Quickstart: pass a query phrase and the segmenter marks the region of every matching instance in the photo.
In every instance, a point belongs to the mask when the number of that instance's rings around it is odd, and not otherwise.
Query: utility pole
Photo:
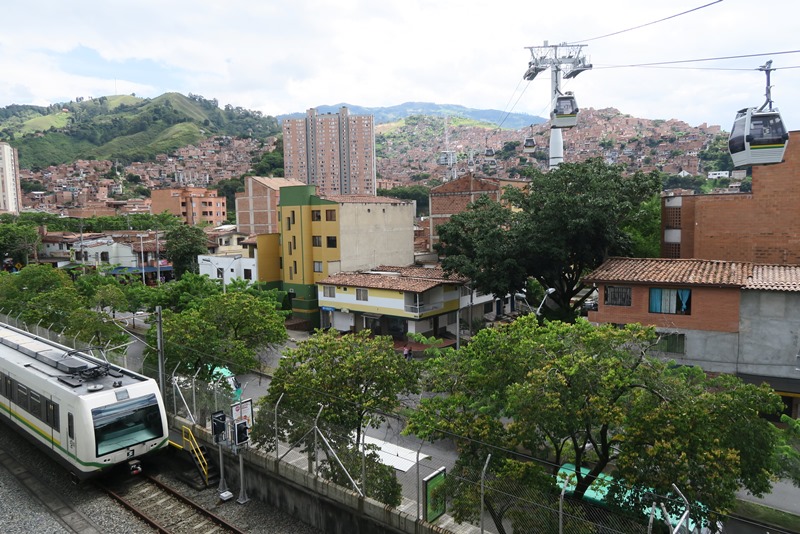
[[[587,45],[562,43],[558,45],[549,45],[546,40],[541,47],[525,47],[530,50],[532,58],[528,68],[523,77],[530,82],[541,72],[549,68],[551,72],[551,91],[552,101],[551,112],[550,149],[549,169],[553,169],[563,162],[563,138],[561,129],[571,127],[575,123],[568,125],[557,125],[556,117],[557,113],[556,106],[560,99],[567,98],[561,90],[561,78],[564,71],[564,78],[572,78],[585,71],[591,70],[592,66],[582,54],[582,49]],[[573,97],[571,101],[574,105],[574,116],[579,111]]]

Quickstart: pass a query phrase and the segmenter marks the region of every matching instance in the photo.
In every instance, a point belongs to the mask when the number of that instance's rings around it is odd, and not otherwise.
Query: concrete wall
[[[800,373],[796,370],[800,365],[797,357],[800,352],[800,294],[791,292],[767,291],[742,291],[740,322],[741,341],[738,371],[742,373],[796,379],[800,379]]]
[[[343,203],[340,207],[340,239],[341,271],[355,271],[374,268],[380,265],[405,266],[414,263],[414,228],[415,206],[413,202],[400,203]]]
[[[283,511],[318,529],[330,534],[450,534],[449,530],[417,520],[412,516],[369,498],[361,498],[356,492],[311,475],[306,471],[284,462],[276,462],[274,455],[268,456],[250,449],[243,450],[246,492],[249,499],[266,503]],[[176,417],[171,421],[171,428],[180,432],[183,426],[189,427],[200,445],[216,453],[217,449],[209,432],[203,427],[193,425],[187,420]],[[239,458],[223,447],[225,466],[225,478],[229,488],[236,494],[240,486],[239,471]],[[210,460],[217,463],[219,454],[210,454]]]

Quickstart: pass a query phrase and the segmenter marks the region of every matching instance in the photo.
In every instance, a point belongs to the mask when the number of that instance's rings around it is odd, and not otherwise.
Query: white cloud
[[[800,7],[796,0],[774,0],[763,13],[744,0],[725,0],[682,16],[609,37],[591,39],[707,5],[710,0],[677,0],[657,4],[631,0],[552,2],[449,0],[315,0],[275,1],[147,0],[65,4],[58,0],[29,0],[4,7],[4,18],[11,21],[0,35],[0,69],[7,83],[0,85],[0,104],[42,104],[113,93],[155,96],[168,91],[192,93],[272,115],[305,110],[311,106],[344,102],[366,106],[389,106],[408,101],[427,101],[548,115],[550,83],[547,73],[520,85],[530,54],[524,47],[588,39],[586,51],[596,69],[571,80],[565,89],[574,90],[581,107],[614,107],[625,113],[650,118],[678,118],[694,125],[706,122],[728,128],[737,109],[763,104],[765,79],[760,72],[674,68],[606,68],[624,65],[784,51],[798,48],[791,42]],[[773,97],[790,128],[800,129],[800,69],[785,69],[800,64],[800,53],[672,66],[755,69],[769,59],[774,59]]]

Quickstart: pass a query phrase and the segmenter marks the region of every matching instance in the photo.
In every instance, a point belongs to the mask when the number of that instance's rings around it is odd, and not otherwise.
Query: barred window
[[[685,354],[685,334],[675,333],[660,333],[658,343],[653,347],[656,351],[668,353]]]
[[[605,286],[605,294],[604,303],[605,305],[620,306],[631,306],[631,299],[632,289],[631,287],[609,286]]]

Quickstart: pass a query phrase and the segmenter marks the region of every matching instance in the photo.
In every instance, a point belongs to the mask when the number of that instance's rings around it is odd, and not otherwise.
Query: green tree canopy
[[[299,421],[312,424],[319,412],[319,426],[325,430],[328,441],[339,450],[359,450],[367,424],[376,428],[385,418],[384,414],[389,413],[400,407],[399,396],[418,392],[418,369],[415,363],[407,361],[395,352],[391,338],[386,336],[372,337],[370,331],[366,330],[341,336],[336,332],[318,330],[307,340],[294,349],[286,350],[271,383],[269,394],[260,401],[260,409],[273,413],[280,398],[279,413],[283,420],[291,420],[293,424],[280,426],[281,439],[293,443],[304,441],[309,449],[314,438],[304,434],[310,429]],[[399,504],[399,489],[391,468],[381,467],[373,457],[368,468],[367,493],[389,504]],[[252,436],[259,443],[274,446],[275,434],[274,423],[263,418],[257,422]],[[336,480],[346,481],[325,448],[326,467]],[[361,474],[359,455],[342,454],[354,460],[346,466],[353,473]]]
[[[20,223],[6,223],[0,225],[0,260],[10,259],[13,264],[18,264],[27,265],[31,258],[37,258],[38,247],[41,242],[41,238],[35,226],[28,225]]]
[[[589,468],[587,474],[577,473],[575,495],[580,498],[601,473],[611,472],[619,482],[618,492],[632,492],[628,501],[608,499],[637,512],[648,506],[646,489],[671,498],[671,507],[681,505],[671,485],[675,484],[692,503],[703,502],[705,509],[693,508],[693,518],[714,520],[717,512],[727,513],[734,506],[737,488],[743,487],[757,495],[768,491],[773,476],[787,474],[780,462],[784,437],[760,414],[774,414],[781,410],[780,398],[766,386],[747,385],[732,375],[709,378],[698,368],[673,366],[648,354],[657,339],[653,329],[633,324],[625,327],[594,326],[582,319],[573,324],[552,321],[540,326],[534,316],[524,316],[510,325],[480,331],[471,343],[457,351],[445,351],[428,362],[427,388],[440,394],[422,399],[419,411],[411,416],[408,431],[427,439],[462,436],[457,470],[481,461],[490,452],[501,459],[515,460],[516,451],[524,450],[550,465],[551,475],[566,461]],[[525,512],[512,506],[507,512],[520,519]],[[501,506],[491,503],[497,513],[492,515],[502,520]],[[510,464],[502,462],[493,464],[495,470]]]
[[[469,210],[453,216],[449,222],[437,227],[440,239],[437,249],[443,256],[442,264],[445,270],[458,272],[472,279],[477,289],[500,296],[514,293],[524,288],[528,277],[535,278],[543,287],[557,290],[551,297],[558,305],[557,318],[573,321],[582,303],[580,299],[572,301],[584,288],[581,279],[590,270],[598,266],[610,255],[627,255],[632,251],[631,240],[625,229],[640,213],[642,204],[661,188],[658,173],[623,175],[620,167],[607,165],[601,160],[595,159],[579,163],[565,163],[545,174],[534,169],[527,171],[531,181],[526,189],[507,188],[501,204],[483,197],[470,206]]]
[[[162,321],[165,361],[166,367],[171,369],[178,368],[180,374],[193,374],[199,370],[198,379],[209,380],[214,368],[220,366],[227,367],[235,373],[243,373],[258,367],[257,352],[273,343],[279,343],[287,338],[284,324],[285,312],[280,311],[278,303],[237,291],[224,294],[219,293],[203,298],[196,298],[185,308],[177,312],[167,309],[163,310]],[[150,328],[147,334],[148,342],[151,347],[156,347],[156,329]]]
[[[167,259],[172,263],[175,275],[179,279],[187,272],[196,273],[198,270],[198,263],[197,256],[208,253],[208,238],[200,227],[182,225],[171,229],[166,234],[166,242],[165,250]]]

